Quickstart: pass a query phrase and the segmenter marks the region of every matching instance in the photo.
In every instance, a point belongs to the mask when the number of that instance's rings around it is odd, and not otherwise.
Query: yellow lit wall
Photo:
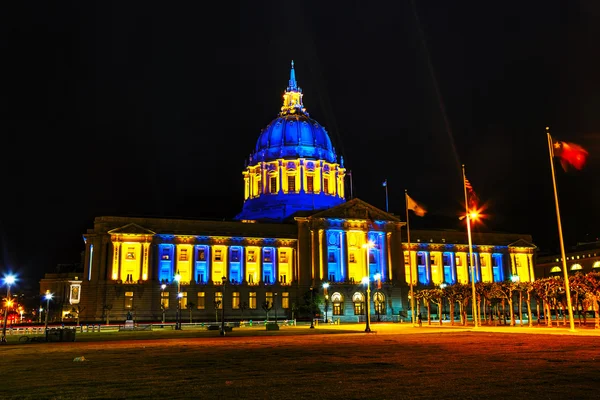
[[[436,285],[443,283],[444,279],[442,263],[442,253],[438,251],[432,251],[430,254],[431,265],[430,266],[432,283]]]
[[[222,277],[227,277],[227,246],[223,245],[213,245],[212,248],[212,274],[211,274],[213,282],[222,282]]]
[[[481,274],[481,282],[493,282],[493,276],[491,258],[491,253],[480,253],[479,255]]]
[[[409,252],[404,250],[405,273],[405,278],[406,282],[410,285],[411,271],[412,269],[412,281],[413,285],[417,284],[418,280],[417,265],[416,252],[411,250],[410,255],[410,267],[409,265],[408,260]]]
[[[188,283],[191,281],[193,268],[192,269],[194,253],[193,250],[193,245],[189,244],[180,244],[176,246],[176,260],[175,271],[180,273],[182,283]]]
[[[515,268],[521,282],[527,282],[531,281],[531,277],[528,259],[529,254],[517,253],[513,253],[512,256],[515,264]]]
[[[292,279],[292,268],[293,258],[292,260],[293,252],[293,248],[283,247],[278,249],[278,261],[279,259],[278,268],[278,278],[279,282],[291,283]]]
[[[120,280],[125,281],[127,280],[128,275],[130,275],[130,280],[137,281],[141,279],[141,272],[142,248],[141,243],[127,242],[121,243],[120,267]]]
[[[365,266],[366,262],[365,257],[366,257],[361,245],[365,243],[365,232],[359,231],[348,231],[347,235],[348,243],[348,278],[356,282],[360,282],[365,275]]]
[[[458,252],[455,254],[456,258],[456,264],[457,282],[465,284],[470,282],[469,275],[467,260],[469,256],[469,252]]]
[[[259,283],[260,271],[260,260],[261,254],[260,247],[254,246],[248,246],[245,251],[246,259],[246,268],[245,275],[244,279],[249,283],[251,282],[255,284]],[[251,278],[248,277],[251,276]]]

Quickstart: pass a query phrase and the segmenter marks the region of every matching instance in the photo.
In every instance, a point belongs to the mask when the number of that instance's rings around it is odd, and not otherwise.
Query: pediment
[[[380,220],[400,222],[399,218],[367,203],[357,198],[355,198],[344,203],[312,215],[308,218],[326,218],[349,219]]]
[[[130,223],[123,226],[109,231],[108,234],[132,234],[153,235],[156,233],[152,231],[134,223]]]
[[[509,244],[508,247],[512,247],[529,248],[537,248],[537,246],[523,239],[521,239]]]

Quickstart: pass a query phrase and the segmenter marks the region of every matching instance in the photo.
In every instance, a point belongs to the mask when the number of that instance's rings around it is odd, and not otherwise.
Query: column
[[[279,168],[278,166],[279,174],[279,188],[278,193],[281,194],[283,193],[283,175],[284,171],[283,164],[283,160],[279,159],[281,160],[278,160]]]
[[[319,232],[319,265],[320,263],[319,269],[320,273],[319,274],[319,279],[322,280],[324,279],[324,272],[323,251],[323,237],[324,233],[323,229],[319,229],[318,234]]]
[[[349,260],[348,260],[347,237],[347,232],[343,230],[340,234],[340,262],[341,280],[344,281],[348,278],[348,266]]]
[[[112,270],[111,279],[114,280],[118,280],[119,278],[120,250],[120,242],[116,241],[112,243],[113,245],[113,257]]]
[[[388,268],[388,279],[391,281],[393,277],[393,272],[392,274],[393,269],[392,265],[391,248],[391,244],[390,246],[391,240],[391,232],[387,232],[386,235],[386,249]]]
[[[300,185],[300,193],[304,193],[304,173],[305,175],[304,168],[304,159],[300,159],[299,162],[299,167]]]
[[[148,280],[149,276],[148,277],[149,256],[149,250],[150,242],[145,242],[141,245],[143,246],[142,255],[142,280],[144,281]],[[191,256],[193,257],[193,253]]]

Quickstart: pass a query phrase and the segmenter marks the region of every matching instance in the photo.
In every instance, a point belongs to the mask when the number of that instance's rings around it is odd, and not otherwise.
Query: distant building
[[[600,273],[600,241],[579,243],[575,246],[565,251],[565,256],[568,276],[580,272],[584,274],[595,271]],[[555,276],[564,277],[562,258],[561,254],[539,256],[536,265],[536,278],[543,278]]]
[[[469,282],[467,237],[465,232],[447,231],[412,231],[410,248],[400,234],[406,222],[357,198],[346,201],[344,162],[337,155],[326,130],[306,113],[292,63],[289,84],[283,96],[284,102],[278,117],[263,130],[243,172],[244,204],[241,212],[231,221],[211,221],[139,217],[99,216],[85,235],[84,273],[69,282],[68,294],[75,295],[81,310],[80,318],[87,321],[122,320],[131,312],[137,320],[161,320],[164,311],[167,320],[173,321],[179,303],[184,322],[191,312],[193,320],[213,320],[222,306],[227,319],[261,319],[265,317],[262,303],[274,304],[280,318],[302,315],[308,318],[307,303],[318,297],[322,313],[343,321],[365,321],[366,307],[386,321],[407,313],[408,282],[428,286]],[[535,248],[529,235],[474,233],[473,240],[476,281],[504,281],[517,274],[522,281],[534,280]],[[367,304],[363,277],[369,277],[372,291],[371,302]]]

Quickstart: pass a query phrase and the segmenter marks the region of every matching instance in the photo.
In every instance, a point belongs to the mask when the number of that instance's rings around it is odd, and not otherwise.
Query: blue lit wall
[[[276,194],[269,194],[247,199],[244,203],[242,212],[236,216],[236,219],[241,220],[245,219],[250,220],[282,220],[299,211],[315,211],[328,209],[346,202],[343,198],[338,197],[321,193],[316,194],[312,193],[280,193]]]
[[[159,273],[159,280],[161,281],[172,282],[174,275],[173,267],[174,253],[175,248],[173,244],[158,244],[159,253]]]
[[[444,252],[443,255],[444,282],[451,285],[456,283],[455,260],[455,254],[452,252]]]
[[[424,251],[418,251],[417,254],[417,265],[418,283],[425,285],[429,285],[430,279],[428,271],[429,259],[429,253]]]
[[[342,230],[328,230],[326,234],[327,240],[327,273],[325,278],[330,282],[338,282],[343,281],[343,269],[344,261],[341,243],[342,238],[341,234]]]
[[[504,281],[503,259],[503,255],[499,253],[496,253],[492,254],[492,265],[493,281],[496,282],[500,282]]]
[[[263,247],[263,274],[262,278],[264,283],[274,283],[274,278],[276,275],[276,257],[277,255],[275,247]]]
[[[210,247],[206,245],[196,245],[195,248],[195,253],[194,278],[196,282],[206,284],[209,278],[209,273]]]
[[[239,282],[243,281],[244,275],[243,267],[244,253],[244,248],[241,246],[231,246],[229,249],[229,279],[233,282]]]

